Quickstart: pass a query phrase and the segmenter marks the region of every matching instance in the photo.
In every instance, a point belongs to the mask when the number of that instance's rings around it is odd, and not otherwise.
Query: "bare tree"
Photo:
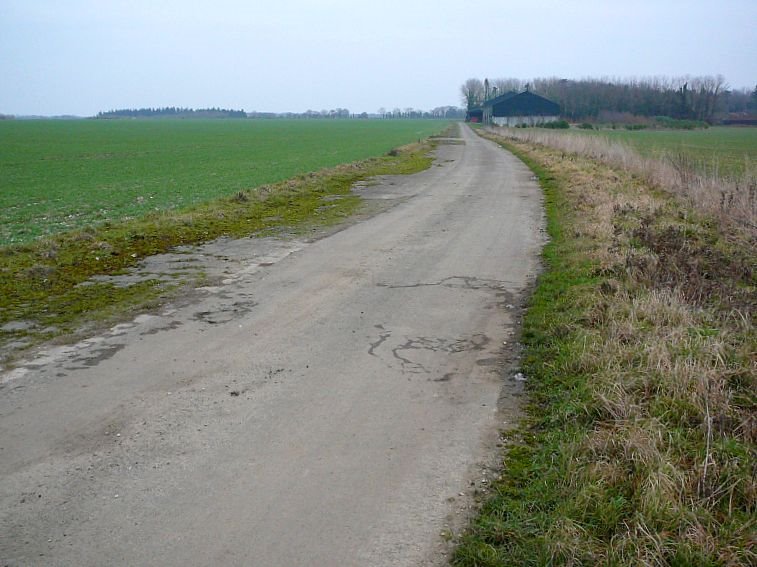
[[[572,80],[555,77],[537,78],[530,81],[531,90],[560,104],[562,116],[572,119],[598,119],[607,120],[610,115],[613,121],[635,120],[639,116],[653,117],[659,116],[712,122],[718,113],[725,111],[728,105],[729,87],[721,75],[698,77],[656,77],[634,78],[603,77]],[[476,79],[470,79],[460,87],[463,99],[469,109],[479,105],[484,94],[484,83]],[[489,82],[490,88],[495,87],[499,95],[514,91],[521,92],[526,82],[513,78],[500,78]]]
[[[462,101],[466,108],[470,109],[480,105],[483,100],[484,92],[484,86],[481,80],[474,78],[470,78],[463,83],[460,88],[461,89]]]
[[[497,78],[492,81],[492,85],[497,89],[498,94],[502,95],[508,92],[520,92],[523,86],[523,82],[519,79],[513,78]]]

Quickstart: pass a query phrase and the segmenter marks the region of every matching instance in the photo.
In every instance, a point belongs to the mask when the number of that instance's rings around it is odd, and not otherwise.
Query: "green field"
[[[635,131],[617,130],[585,131],[597,135],[601,135],[613,140],[620,140],[628,143],[643,154],[660,157],[673,156],[683,153],[688,155],[692,158],[697,169],[720,176],[739,176],[750,170],[754,170],[757,163],[757,128],[714,127],[701,130],[639,130]]]
[[[107,121],[82,120],[78,121],[2,121],[0,127],[0,246],[28,242],[38,237],[91,225],[141,216],[151,211],[180,208],[304,173],[385,153],[394,147],[416,141],[442,130],[448,124],[435,121],[312,121],[192,120],[129,120]]]

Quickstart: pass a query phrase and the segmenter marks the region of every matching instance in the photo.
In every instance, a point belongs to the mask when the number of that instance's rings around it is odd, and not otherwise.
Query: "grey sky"
[[[732,87],[753,87],[757,78],[757,0],[516,0],[483,1],[443,0],[294,0],[266,1],[216,0],[209,2],[185,0],[0,0],[0,113],[91,115],[101,110],[149,106],[227,107],[263,111],[299,111],[345,107],[354,112],[374,112],[380,107],[422,108],[459,104],[459,86],[467,77],[558,77],[682,75],[723,74]]]

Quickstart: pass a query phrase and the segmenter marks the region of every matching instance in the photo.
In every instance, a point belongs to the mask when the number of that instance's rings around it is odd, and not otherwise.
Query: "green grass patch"
[[[265,184],[275,183],[297,175],[386,153],[392,148],[420,140],[443,129],[447,123],[427,120],[335,121],[282,120],[270,121],[240,120],[128,120],[28,121],[0,121],[0,246],[29,242],[39,237],[105,223],[137,218],[158,211],[178,210]]]
[[[561,565],[753,565],[757,559],[753,546],[755,525],[755,400],[754,345],[755,280],[742,246],[718,230],[717,224],[626,174],[578,157],[567,159],[561,152],[520,144],[506,145],[536,173],[545,192],[550,241],[543,251],[545,267],[524,317],[522,338],[529,399],[523,424],[509,435],[501,480],[493,485],[493,494],[458,546],[452,562],[458,566]],[[711,254],[717,261],[701,261]]]

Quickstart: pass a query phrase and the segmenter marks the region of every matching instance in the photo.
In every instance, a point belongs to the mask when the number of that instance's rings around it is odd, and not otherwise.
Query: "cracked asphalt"
[[[376,185],[361,184],[356,191],[386,210],[319,240],[246,240],[214,242],[214,262],[223,268],[216,282],[179,301],[79,343],[42,349],[0,378],[0,565],[126,565],[405,566],[445,564],[452,544],[439,534],[459,531],[469,513],[473,491],[486,484],[500,430],[516,420],[520,382],[513,381],[520,308],[537,272],[544,225],[540,191],[529,170],[512,156],[461,125],[462,143],[439,145],[434,166],[418,175],[381,178]],[[191,261],[201,262],[204,254],[196,251]]]

